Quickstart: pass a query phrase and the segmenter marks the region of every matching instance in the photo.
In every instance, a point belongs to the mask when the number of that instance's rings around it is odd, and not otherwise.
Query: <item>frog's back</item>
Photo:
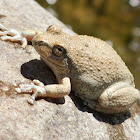
[[[73,64],[71,66],[71,71],[72,89],[80,96],[82,93],[82,97],[97,98],[103,91],[105,89],[109,86],[117,82],[125,82],[133,86],[133,77],[132,75],[120,57],[113,48],[104,41],[101,40],[97,38],[87,36],[79,35],[78,38],[73,37],[72,41],[73,41],[75,45],[70,46],[74,49],[68,54],[71,59]],[[77,41],[79,39],[78,43],[76,43]]]

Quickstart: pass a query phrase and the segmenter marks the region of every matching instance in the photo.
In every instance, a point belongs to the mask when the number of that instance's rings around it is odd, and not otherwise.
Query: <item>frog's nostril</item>
[[[42,44],[43,42],[44,41],[39,41],[38,44]]]

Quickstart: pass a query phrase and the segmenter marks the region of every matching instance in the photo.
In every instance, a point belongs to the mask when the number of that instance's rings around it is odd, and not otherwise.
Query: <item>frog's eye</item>
[[[59,57],[65,54],[66,52],[66,51],[62,46],[56,45],[53,47],[53,53],[57,56]]]

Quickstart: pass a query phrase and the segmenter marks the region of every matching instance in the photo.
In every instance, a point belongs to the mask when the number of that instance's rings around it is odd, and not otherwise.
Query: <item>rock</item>
[[[94,111],[83,105],[83,101],[77,97],[76,98],[72,92],[70,96],[65,96],[65,98],[59,99],[52,99],[48,98],[44,99],[38,99],[33,107],[26,102],[30,95],[24,94],[17,94],[14,90],[17,84],[24,83],[28,83],[34,79],[38,79],[46,84],[56,83],[56,79],[52,72],[40,58],[33,48],[29,47],[30,53],[20,47],[18,43],[9,42],[0,40],[0,85],[0,139],[6,140],[10,139],[11,140],[21,139],[28,140],[73,140],[98,140],[102,139],[109,140],[140,140],[140,109],[136,104],[131,108],[129,112],[115,116],[111,115],[107,115],[100,113]],[[53,24],[59,25],[64,31],[70,34],[76,34],[68,29],[64,24],[59,21],[44,9],[38,5],[35,1],[31,0],[11,0],[13,1],[5,0],[0,0],[0,23],[9,28],[15,29],[19,31],[29,29],[43,31],[50,25]]]

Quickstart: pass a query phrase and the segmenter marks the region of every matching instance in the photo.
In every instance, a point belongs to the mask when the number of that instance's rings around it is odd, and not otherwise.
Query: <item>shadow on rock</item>
[[[26,78],[32,80],[36,79],[44,83],[45,84],[55,84],[57,83],[55,75],[53,73],[49,67],[41,60],[33,59],[35,60],[32,60],[23,64],[21,67],[21,74]]]
[[[83,100],[73,94],[70,94],[70,96],[74,103],[77,108],[81,111],[85,112],[92,113],[94,118],[96,118],[98,121],[107,123],[113,125],[119,124],[123,123],[126,119],[130,118],[131,116],[130,112],[128,111],[125,113],[113,115],[109,114],[105,114],[100,112],[98,112],[88,107],[83,104]]]
[[[57,83],[55,75],[53,73],[49,67],[41,60],[33,59],[35,60],[32,60],[23,64],[21,67],[21,74],[26,78],[32,80],[36,79],[42,82],[46,85],[52,84],[56,84]],[[63,98],[44,98],[44,97],[42,98],[49,102],[51,102],[57,104],[63,104],[65,103],[65,99]],[[41,98],[37,98],[37,100],[43,99]]]

